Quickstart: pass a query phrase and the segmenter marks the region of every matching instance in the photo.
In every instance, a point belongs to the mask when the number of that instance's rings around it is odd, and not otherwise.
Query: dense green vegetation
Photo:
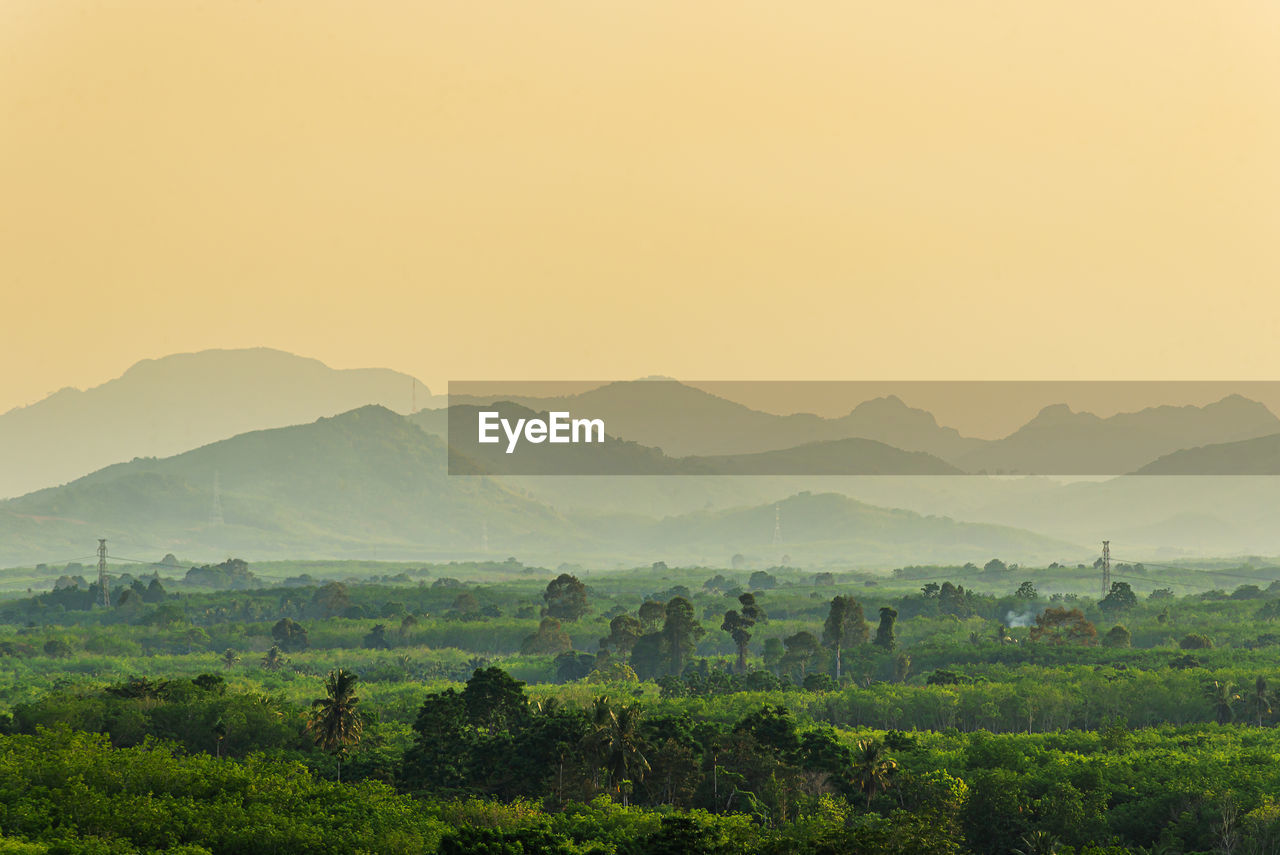
[[[1272,686],[1280,687],[1280,569],[1260,561],[1199,569],[1123,566],[1106,598],[1083,595],[1094,568],[979,566],[904,568],[891,575],[655,566],[622,573],[527,567],[515,561],[456,565],[290,564],[260,569],[232,560],[186,570],[174,564],[113,578],[110,607],[73,566],[47,591],[0,604],[0,852],[975,852],[1263,852],[1280,845],[1280,740]]]

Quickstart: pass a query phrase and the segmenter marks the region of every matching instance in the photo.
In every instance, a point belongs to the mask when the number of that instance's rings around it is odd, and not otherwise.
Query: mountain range
[[[428,389],[411,376],[382,368],[335,370],[316,360],[266,348],[183,353],[137,363],[118,378],[86,390],[66,388],[34,404],[0,414],[0,497],[15,496],[74,479],[103,467],[137,457],[168,456],[245,432],[308,422],[373,403],[406,413],[416,400],[426,406],[432,402]]]
[[[563,513],[500,479],[446,475],[446,445],[405,418],[382,407],[370,406],[308,424],[247,433],[168,458],[146,458],[110,466],[72,482],[0,503],[0,563],[33,562],[90,552],[98,537],[108,537],[117,555],[154,560],[165,553],[212,556],[433,558],[482,556],[484,549],[559,562],[570,559],[712,561],[722,564],[734,552],[752,552],[776,563],[782,554],[850,563],[956,557],[966,561],[997,553],[1022,557],[1080,552],[1066,542],[1003,526],[975,524],[874,507],[837,494],[799,496],[776,503],[661,518],[624,514]],[[785,542],[774,543],[775,517],[785,518]]]

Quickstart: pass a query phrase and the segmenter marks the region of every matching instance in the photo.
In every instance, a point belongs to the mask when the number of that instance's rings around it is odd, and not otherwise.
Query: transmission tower
[[[775,504],[775,525],[773,535],[773,545],[779,545],[782,540],[782,534],[780,516],[780,504]]]
[[[98,556],[98,582],[100,590],[100,604],[105,607],[110,607],[110,595],[109,586],[107,578],[107,539],[99,539]]]
[[[1110,593],[1111,587],[1111,571],[1109,541],[1102,541],[1102,575],[1101,579],[1102,593],[1102,597],[1106,597]]]

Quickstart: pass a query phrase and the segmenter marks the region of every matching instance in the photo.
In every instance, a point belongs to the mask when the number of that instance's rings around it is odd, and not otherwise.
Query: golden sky
[[[829,2],[618,0],[298,2],[4,0],[0,23],[0,412],[66,386],[102,383],[142,358],[209,347],[275,346],[344,367],[380,365],[412,372],[440,391],[448,378],[610,378],[660,374],[707,379],[1129,379],[1278,378],[1280,349],[1280,5],[1263,0]]]

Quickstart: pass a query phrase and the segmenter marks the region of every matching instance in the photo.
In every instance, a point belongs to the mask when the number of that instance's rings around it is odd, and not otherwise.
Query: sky
[[[213,347],[274,346],[343,367],[384,366],[412,373],[440,392],[449,379],[626,378],[655,374],[706,379],[1275,379],[1280,370],[1280,5],[1259,0],[876,2],[672,2],[668,0],[433,2],[5,0],[0,18],[0,411],[33,402],[61,387],[101,384],[140,359]]]

